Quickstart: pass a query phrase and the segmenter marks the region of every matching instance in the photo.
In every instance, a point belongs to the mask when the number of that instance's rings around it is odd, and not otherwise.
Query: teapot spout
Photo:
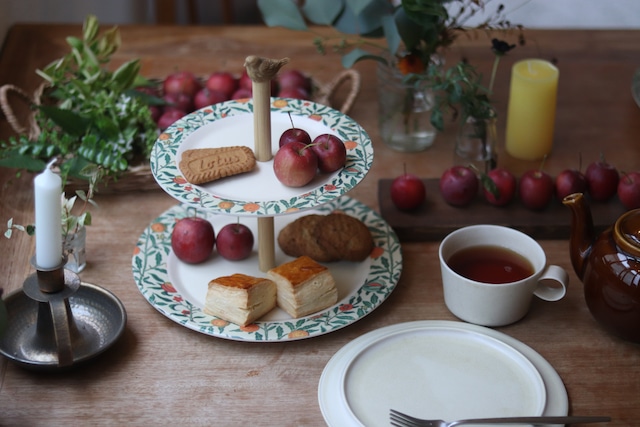
[[[578,277],[582,280],[584,275],[586,265],[586,261],[595,239],[595,234],[592,216],[590,208],[582,193],[575,193],[565,197],[562,202],[566,206],[570,208],[572,213],[571,222],[570,237],[569,241],[570,245],[570,258],[574,269]]]

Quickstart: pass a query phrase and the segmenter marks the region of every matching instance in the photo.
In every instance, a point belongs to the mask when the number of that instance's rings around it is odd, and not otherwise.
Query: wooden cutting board
[[[453,207],[445,202],[440,193],[438,186],[439,179],[423,179],[427,193],[427,200],[419,209],[409,212],[400,211],[393,204],[390,197],[390,187],[393,179],[381,179],[378,184],[378,196],[381,215],[396,232],[401,241],[438,241],[454,230],[465,226],[477,224],[491,224],[509,226],[524,232],[536,239],[567,239],[570,233],[571,211],[556,198],[545,210],[537,212],[526,209],[517,199],[502,208],[491,205],[480,196],[469,206],[462,208]],[[626,210],[616,196],[611,201],[604,203],[590,203],[595,229],[599,233],[614,223]]]

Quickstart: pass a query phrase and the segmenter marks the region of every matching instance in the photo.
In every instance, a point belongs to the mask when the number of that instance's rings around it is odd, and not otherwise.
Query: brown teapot
[[[585,299],[588,307],[595,319],[610,331],[624,339],[640,343],[640,209],[630,210],[620,216],[613,225],[598,236],[595,235],[591,212],[587,202],[581,192],[567,196],[562,202],[572,210],[570,245],[570,256],[573,267],[577,275],[583,282]]]

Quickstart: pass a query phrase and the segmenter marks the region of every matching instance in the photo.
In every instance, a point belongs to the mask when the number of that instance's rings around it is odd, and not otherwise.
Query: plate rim
[[[172,124],[160,134],[152,148],[150,156],[150,168],[155,180],[162,189],[179,202],[221,214],[241,216],[275,216],[302,209],[309,209],[334,200],[347,193],[364,179],[372,165],[374,150],[372,141],[365,129],[349,116],[331,107],[311,101],[286,98],[270,97],[270,113],[306,115],[321,123],[336,133],[347,143],[347,163],[344,168],[327,180],[310,189],[302,186],[299,195],[279,200],[245,200],[240,196],[236,198],[229,198],[214,194],[199,186],[191,184],[183,177],[177,164],[176,156],[181,144],[187,140],[189,136],[206,125],[229,117],[253,113],[253,99],[230,100],[199,109],[186,115]],[[272,147],[276,146],[278,141],[272,142]]]
[[[333,371],[351,360],[360,353],[360,349],[369,343],[388,334],[408,328],[432,327],[436,326],[443,327],[458,328],[483,334],[496,339],[513,348],[531,362],[541,375],[546,391],[546,403],[543,415],[568,415],[569,408],[567,391],[561,378],[553,366],[541,355],[535,350],[523,342],[502,332],[489,328],[460,321],[442,320],[417,320],[388,325],[368,332],[343,345],[329,360],[322,372],[318,384],[318,401],[321,412],[325,421],[329,427],[342,426],[347,422],[351,425],[363,426],[357,418],[348,420],[343,417],[348,414],[345,402],[328,402],[324,395],[335,396],[337,392],[336,387],[343,386],[335,379],[339,376]],[[340,412],[339,419],[340,423],[336,424],[336,412]]]
[[[317,313],[300,318],[263,322],[259,320],[244,328],[207,314],[182,297],[170,283],[169,273],[166,265],[170,250],[170,228],[159,229],[155,224],[162,224],[162,217],[181,209],[193,209],[183,204],[174,205],[152,220],[139,237],[132,258],[132,271],[136,285],[143,296],[156,310],[171,320],[191,330],[215,337],[239,341],[262,342],[274,342],[293,341],[315,337],[339,330],[360,320],[378,308],[391,294],[399,281],[403,267],[401,246],[397,235],[377,212],[355,199],[344,196],[334,202],[317,208],[319,212],[329,212],[333,210],[340,210],[347,213],[358,213],[372,231],[375,248],[368,260],[370,261],[369,271],[364,283],[354,286],[353,290],[334,305]],[[143,271],[139,268],[146,263],[144,248],[149,242],[162,246],[148,256],[154,256],[158,267],[165,266],[164,270],[155,267]],[[178,301],[183,306],[188,307],[189,313],[183,314],[169,308],[169,301]],[[151,284],[145,274],[153,274]],[[196,322],[192,319],[197,316],[201,321]]]

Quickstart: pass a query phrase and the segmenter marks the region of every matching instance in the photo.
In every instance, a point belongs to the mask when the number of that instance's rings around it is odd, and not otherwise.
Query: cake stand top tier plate
[[[270,98],[271,136],[272,154],[276,153],[279,147],[279,137],[285,130],[293,126],[307,130],[312,139],[323,133],[335,134],[344,142],[347,149],[347,157],[345,167],[331,174],[318,174],[307,186],[296,188],[286,187],[278,181],[273,170],[273,160],[257,163],[254,171],[218,180],[202,185],[195,185],[186,181],[178,165],[183,152],[188,149],[209,148],[228,146],[247,146],[254,149],[253,101],[249,99],[228,101],[200,109],[183,117],[170,126],[160,135],[153,148],[150,158],[151,170],[160,187],[181,203],[216,213],[238,216],[274,216],[313,208],[332,201],[351,190],[365,177],[373,162],[373,145],[366,131],[351,118],[333,108],[310,101],[284,98]]]

